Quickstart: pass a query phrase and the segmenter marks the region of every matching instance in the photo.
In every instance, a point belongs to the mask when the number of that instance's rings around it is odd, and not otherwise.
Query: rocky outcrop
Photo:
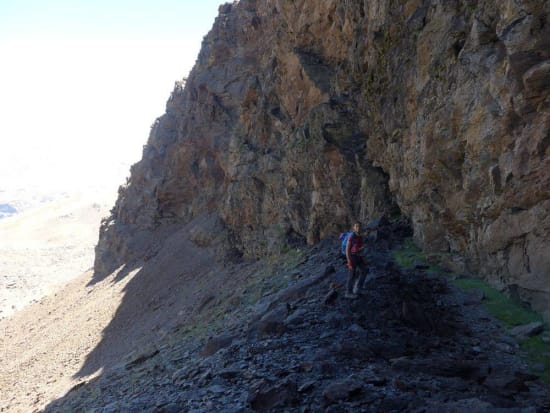
[[[444,261],[447,255],[462,258],[452,264],[460,270],[480,274],[502,287],[508,286],[550,318],[550,3],[537,1],[408,0],[403,2],[367,1],[243,0],[220,7],[220,14],[204,42],[196,64],[187,81],[176,84],[165,113],[154,124],[141,161],[133,166],[128,183],[122,187],[112,214],[102,225],[95,266],[96,272],[106,273],[160,244],[166,231],[204,213],[217,214],[227,235],[227,250],[253,257],[302,243],[314,243],[348,226],[351,220],[401,213],[412,221],[416,241],[429,253]]]

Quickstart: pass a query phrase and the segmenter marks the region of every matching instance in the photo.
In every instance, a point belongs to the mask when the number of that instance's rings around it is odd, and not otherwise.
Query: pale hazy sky
[[[110,178],[120,180],[115,171],[139,160],[142,146],[146,143],[150,126],[164,111],[164,107],[175,82],[188,74],[199,52],[202,38],[212,27],[221,0],[0,0],[0,190],[22,184],[47,185],[86,185],[91,181]]]

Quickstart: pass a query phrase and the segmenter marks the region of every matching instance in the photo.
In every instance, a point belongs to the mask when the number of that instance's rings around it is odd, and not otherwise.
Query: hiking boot
[[[363,288],[359,289],[356,293],[358,295],[366,295],[368,294],[368,290]]]
[[[354,299],[358,298],[358,295],[356,294],[350,293],[346,293],[344,296],[344,298],[349,299]]]

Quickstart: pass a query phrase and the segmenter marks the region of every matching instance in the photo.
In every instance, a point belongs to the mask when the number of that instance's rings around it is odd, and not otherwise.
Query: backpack
[[[352,231],[348,231],[350,232],[341,233],[339,237],[341,242],[340,251],[342,255],[346,256],[346,250],[348,241],[351,236],[353,236],[354,232]]]

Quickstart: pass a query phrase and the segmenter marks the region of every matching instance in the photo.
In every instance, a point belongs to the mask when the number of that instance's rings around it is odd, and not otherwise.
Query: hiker
[[[350,232],[347,241],[345,251],[347,262],[348,271],[349,271],[347,281],[345,298],[357,298],[357,294],[364,294],[363,286],[368,270],[365,260],[361,255],[364,240],[361,234],[361,222],[355,222],[352,227],[352,232]],[[357,274],[358,270],[361,274]]]

